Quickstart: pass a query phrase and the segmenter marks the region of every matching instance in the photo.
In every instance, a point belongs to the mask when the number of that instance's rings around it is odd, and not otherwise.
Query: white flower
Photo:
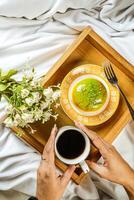
[[[22,98],[26,98],[29,94],[29,91],[27,89],[23,89],[21,92],[21,96]]]
[[[58,117],[58,114],[54,114],[56,115],[53,115],[53,117],[56,121]]]
[[[4,122],[6,125],[6,127],[10,127],[14,126],[13,119],[12,121],[11,117],[7,117],[4,121]]]
[[[48,121],[50,119],[51,115],[51,113],[46,111],[44,114],[44,121]]]
[[[18,126],[22,127],[26,127],[28,122],[26,122],[22,120],[21,121],[18,125]]]
[[[34,117],[36,121],[41,120],[41,118],[43,114],[42,110],[38,110],[38,112],[37,110]]]
[[[21,120],[21,116],[17,113],[14,118],[15,120],[20,121]]]
[[[31,113],[23,113],[21,117],[26,123],[33,123],[34,121],[33,114]]]
[[[21,123],[19,121],[15,120],[13,122],[13,126],[17,126]]]
[[[35,102],[34,99],[29,97],[30,98],[26,98],[25,101],[26,102],[28,106],[32,106]]]
[[[55,106],[55,108],[58,108],[60,105],[60,103],[56,103]]]
[[[13,107],[10,103],[6,108],[7,112],[12,112]]]
[[[59,98],[61,93],[60,90],[58,90],[54,92],[52,96],[52,97],[55,101]]]
[[[32,81],[31,81],[30,85],[35,88],[36,88],[37,84],[38,83],[34,80]]]
[[[52,88],[46,88],[48,89],[44,89],[43,94],[47,99],[48,97],[48,99],[52,97],[53,93],[53,92]]]
[[[26,111],[27,109],[28,108],[24,105],[22,105],[18,108],[22,111]]]
[[[32,96],[32,98],[34,102],[34,103],[38,103],[41,97],[40,93],[39,92],[36,92],[32,93],[33,98]]]
[[[46,102],[42,102],[41,105],[41,110],[43,110],[47,108],[48,108],[50,103],[48,101]]]
[[[30,85],[34,88],[41,87],[40,79],[35,79],[31,81]]]

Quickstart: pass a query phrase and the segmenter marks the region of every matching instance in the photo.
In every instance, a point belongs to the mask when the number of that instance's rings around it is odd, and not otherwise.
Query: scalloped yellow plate
[[[120,94],[117,88],[110,84],[107,80],[104,73],[103,67],[97,65],[91,64],[84,64],[86,65],[82,65],[75,68],[68,73],[63,80],[61,86],[61,95],[60,102],[63,109],[70,119],[74,121],[75,120],[85,125],[91,126],[95,126],[103,123],[107,121],[115,112],[119,104]],[[68,94],[69,89],[72,82],[77,78],[86,74],[91,74],[96,75],[104,79],[108,86],[110,91],[110,98],[109,103],[105,110],[99,114],[95,116],[83,116],[76,112],[71,105],[69,101]]]

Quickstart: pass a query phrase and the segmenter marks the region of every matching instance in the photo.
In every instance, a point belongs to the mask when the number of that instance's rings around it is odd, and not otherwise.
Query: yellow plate
[[[72,70],[67,74],[62,82],[61,87],[61,95],[60,102],[63,109],[70,119],[78,121],[83,124],[90,126],[93,126],[101,124],[107,121],[115,112],[118,106],[120,97],[120,94],[117,88],[111,85],[107,80],[104,73],[103,67],[92,64],[86,64],[75,68]],[[104,79],[107,84],[108,84],[110,91],[110,100],[108,105],[105,110],[101,113],[95,116],[83,116],[76,112],[72,107],[69,101],[68,94],[69,89],[72,82],[77,78],[82,75],[86,75],[84,74],[93,74],[99,76]]]

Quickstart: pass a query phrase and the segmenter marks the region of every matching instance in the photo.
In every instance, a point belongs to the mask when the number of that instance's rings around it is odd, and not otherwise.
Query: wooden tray
[[[134,67],[129,63],[101,38],[90,28],[86,28],[80,35],[72,45],[68,48],[64,54],[59,60],[47,74],[43,80],[43,83],[46,87],[50,85],[56,84],[61,82],[66,74],[73,68],[78,66],[82,64],[91,63],[101,65],[105,60],[109,60],[112,64],[117,75],[119,79],[119,83],[129,100],[134,107]],[[110,120],[103,124],[92,128],[90,128],[94,130],[102,137],[107,141],[111,143],[115,139],[122,129],[131,119],[131,117],[129,113],[125,103],[121,97],[119,106],[117,110]],[[49,122],[43,125],[39,123],[33,124],[32,127],[38,131],[33,135],[28,134],[28,129],[22,129],[15,127],[12,128],[14,132],[19,133],[24,133],[21,138],[23,140],[34,148],[39,152],[42,153],[45,144],[49,136],[52,127],[55,121],[51,120]],[[73,123],[67,116],[63,111],[61,107],[57,110],[59,115],[57,122],[58,127],[73,124]],[[72,177],[75,182],[79,184],[81,180],[85,175],[79,167],[75,172]],[[100,157],[98,153],[93,147],[90,157],[96,160]],[[62,163],[56,159],[56,164],[61,170],[65,170],[67,166]]]

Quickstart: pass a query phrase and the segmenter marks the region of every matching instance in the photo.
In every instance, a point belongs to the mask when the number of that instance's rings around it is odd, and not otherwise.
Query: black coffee
[[[76,130],[72,130],[74,129],[70,130],[66,130],[59,138],[57,142],[57,149],[60,155],[65,158],[69,159],[73,159],[79,157],[83,152],[85,148],[85,140],[82,134]]]

